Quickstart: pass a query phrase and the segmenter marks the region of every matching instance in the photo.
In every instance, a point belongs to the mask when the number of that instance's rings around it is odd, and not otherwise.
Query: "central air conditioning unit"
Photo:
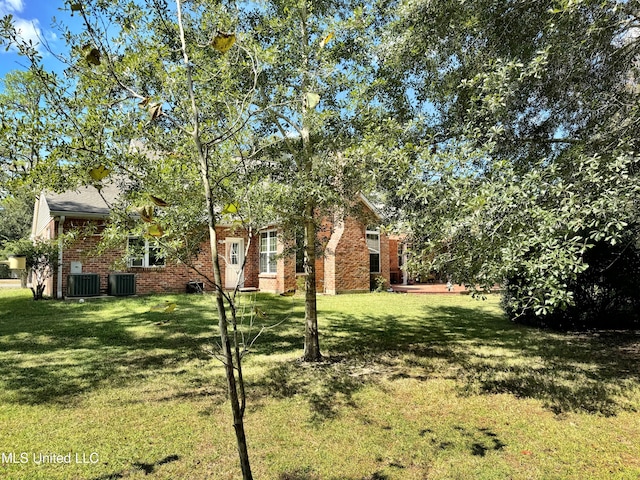
[[[84,273],[82,274],[72,274],[68,275],[67,292],[67,297],[83,297],[100,296],[100,274],[94,274]]]
[[[111,273],[108,277],[108,295],[117,296],[128,296],[136,294],[136,281],[135,274],[131,273]]]

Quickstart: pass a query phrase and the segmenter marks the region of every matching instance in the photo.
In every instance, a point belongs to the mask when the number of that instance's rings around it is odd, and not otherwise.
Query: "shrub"
[[[58,242],[54,240],[37,240],[34,242],[24,239],[8,243],[7,250],[11,250],[14,255],[26,256],[26,269],[31,271],[33,285],[31,288],[34,300],[38,300],[42,299],[46,281],[56,273],[58,268]]]
[[[563,308],[557,308],[543,315],[537,315],[530,310],[524,313],[515,306],[515,300],[526,294],[530,294],[526,283],[516,275],[506,279],[501,304],[509,318],[514,321],[527,324],[560,329],[623,328],[640,328],[640,246],[633,240],[625,245],[612,246],[604,242],[599,243],[585,253],[584,261],[589,266],[585,271],[577,275],[575,279],[566,281],[568,288],[573,294],[573,303]]]
[[[386,280],[383,276],[379,275],[371,277],[370,287],[370,290],[378,292],[384,292],[386,289]]]

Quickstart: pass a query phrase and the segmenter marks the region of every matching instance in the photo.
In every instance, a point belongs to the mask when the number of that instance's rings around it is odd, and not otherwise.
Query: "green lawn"
[[[495,297],[482,302],[466,296],[409,296],[387,293],[319,298],[321,346],[328,361],[317,365],[302,365],[302,299],[261,295],[257,297],[271,324],[284,320],[281,326],[264,332],[245,361],[249,400],[246,427],[255,479],[279,480],[470,479],[636,479],[640,477],[640,341],[639,333],[559,334],[514,325],[504,320]],[[0,479],[237,479],[239,470],[221,363],[209,353],[215,349],[216,323],[210,296],[170,296],[73,302],[32,302],[28,291],[0,291],[0,454]],[[177,301],[178,308],[169,314],[148,311],[151,306],[163,300]],[[36,463],[40,454],[63,454],[61,463]]]

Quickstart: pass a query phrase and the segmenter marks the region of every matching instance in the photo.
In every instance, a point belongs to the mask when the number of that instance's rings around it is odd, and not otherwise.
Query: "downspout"
[[[403,276],[403,285],[407,285],[408,283],[408,278],[407,259],[408,261],[407,247],[405,243],[403,241],[402,246],[402,256],[403,266],[402,270]]]
[[[63,298],[62,280],[63,278],[62,266],[63,260],[63,240],[64,226],[65,216],[61,215],[59,218],[58,237],[58,258],[57,281],[57,293],[56,297],[59,299]]]

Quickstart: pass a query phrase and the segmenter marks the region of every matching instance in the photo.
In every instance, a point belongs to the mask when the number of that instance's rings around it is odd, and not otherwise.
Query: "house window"
[[[260,273],[276,273],[276,261],[277,233],[275,230],[271,230],[260,233],[260,257],[259,261],[260,265]]]
[[[233,242],[230,246],[230,255],[229,253],[230,260],[230,264],[234,266],[240,265],[239,264],[239,243],[237,242]]]
[[[139,237],[132,237],[128,239],[128,244],[127,248],[128,252],[128,263],[129,267],[141,268],[165,266],[165,259],[162,255],[159,247],[154,243],[150,243],[149,241]]]
[[[370,273],[380,273],[380,235],[379,231],[367,230],[366,233],[366,242],[369,250],[370,260]]]

